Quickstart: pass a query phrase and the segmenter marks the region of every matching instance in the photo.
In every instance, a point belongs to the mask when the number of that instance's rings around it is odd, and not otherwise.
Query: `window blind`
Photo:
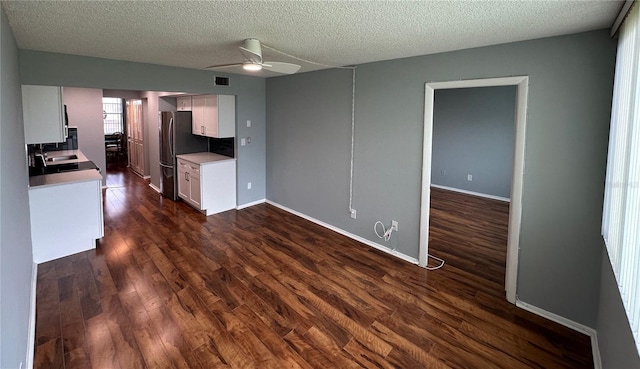
[[[602,233],[618,285],[638,352],[640,353],[640,195],[640,78],[638,69],[640,65],[640,43],[639,8],[635,3],[620,29],[616,65],[611,119],[602,226]]]

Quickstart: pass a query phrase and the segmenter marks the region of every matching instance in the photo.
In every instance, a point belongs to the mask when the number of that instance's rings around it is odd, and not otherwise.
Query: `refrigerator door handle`
[[[169,141],[170,139],[169,146],[169,152],[171,157],[173,158],[174,156],[173,150],[174,142],[174,129],[173,131],[174,117],[170,118],[169,127]]]
[[[161,167],[173,169],[173,165],[169,165],[161,163],[160,164]]]

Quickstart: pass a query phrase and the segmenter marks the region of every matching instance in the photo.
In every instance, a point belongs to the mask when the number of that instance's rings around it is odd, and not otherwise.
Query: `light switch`
[[[245,138],[241,138],[241,143],[240,141],[241,146],[245,146],[246,144],[246,140]]]
[[[251,120],[247,120],[247,127],[251,127]]]

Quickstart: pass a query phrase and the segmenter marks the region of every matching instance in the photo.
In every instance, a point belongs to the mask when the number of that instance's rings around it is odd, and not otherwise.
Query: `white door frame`
[[[422,180],[421,205],[419,259],[419,266],[427,266],[428,258],[429,223],[432,147],[434,96],[435,90],[442,89],[505,86],[516,86],[515,131],[514,157],[511,188],[508,233],[506,269],[505,281],[506,299],[514,305],[516,301],[519,243],[522,209],[522,194],[524,170],[526,119],[528,88],[528,76],[523,76],[510,77],[454,81],[446,82],[429,82],[425,84],[424,130]]]

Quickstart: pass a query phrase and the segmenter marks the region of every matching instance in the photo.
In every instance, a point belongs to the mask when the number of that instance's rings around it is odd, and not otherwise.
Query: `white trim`
[[[528,97],[528,89],[529,81],[528,77],[521,77],[521,82],[517,85],[516,100],[516,112],[514,154],[513,168],[512,172],[511,199],[509,215],[506,268],[505,279],[505,286],[508,301],[515,304],[516,300],[517,276],[518,272],[519,252],[519,244],[521,227],[523,186],[525,171],[525,150],[526,124]]]
[[[471,191],[450,187],[446,186],[438,185],[431,183],[431,187],[437,188],[449,191],[461,193],[479,197],[491,199],[500,201],[505,202],[510,202],[509,198],[486,194]]]
[[[30,304],[29,328],[27,346],[27,356],[25,362],[26,364],[24,368],[33,368],[34,351],[35,343],[35,336],[36,314],[36,308],[37,276],[38,264],[33,263],[32,270]]]
[[[611,28],[610,35],[612,37],[614,37],[618,31],[630,9],[634,2],[634,0],[626,0],[624,4],[622,6]]]
[[[569,319],[529,304],[516,298],[516,302],[515,305],[520,308],[547,319],[590,337],[593,357],[594,369],[602,369],[601,357],[598,344],[597,331],[594,329]]]
[[[464,88],[485,87],[504,86],[519,85],[525,79],[529,78],[526,76],[513,76],[511,77],[503,77],[479,79],[460,80],[454,81],[431,82],[427,82],[427,85],[432,89],[453,89]]]
[[[432,153],[433,117],[433,110],[435,90],[428,82],[425,86],[425,102],[424,113],[423,136],[423,148],[422,171],[420,216],[419,237],[419,266],[426,267],[428,263],[428,246],[429,232],[430,200],[431,168],[432,161],[431,157]]]
[[[599,347],[598,339],[596,330],[593,330],[593,333],[594,334],[590,335],[593,359],[594,369],[602,369],[602,361],[600,352]]]
[[[262,199],[256,201],[240,205],[237,206],[236,209],[237,210],[245,209],[246,208],[257,205],[262,204],[266,202],[266,199]]]
[[[517,89],[516,97],[514,160],[512,173],[507,250],[505,281],[506,299],[512,303],[516,302],[517,275],[518,265],[519,241],[521,226],[522,204],[522,192],[524,172],[524,162],[528,87],[529,81],[527,76],[494,78],[440,82],[426,82],[425,87],[424,127],[420,222],[419,266],[427,266],[428,256],[428,243],[430,199],[433,114],[435,89],[446,89],[503,86],[515,85]]]
[[[152,183],[148,183],[150,184],[148,186],[152,189],[158,193],[162,193],[161,192],[160,188],[159,188]]]
[[[299,212],[272,201],[266,199],[266,203],[279,208],[290,213],[329,229],[340,234],[379,250],[404,260],[413,264],[418,264],[418,259],[411,257],[407,255],[391,249],[359,236],[346,231]]]
[[[146,180],[150,180],[151,176],[149,175],[143,175],[142,178]]]

